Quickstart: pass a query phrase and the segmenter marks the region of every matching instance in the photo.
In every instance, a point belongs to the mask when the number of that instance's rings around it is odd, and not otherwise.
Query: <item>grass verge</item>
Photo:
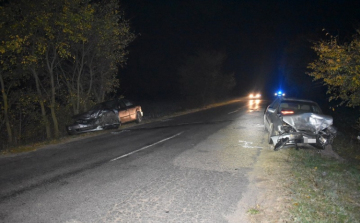
[[[64,136],[58,139],[47,140],[39,142],[31,143],[23,145],[9,147],[9,148],[0,151],[0,156],[3,155],[19,154],[29,152],[35,151],[43,147],[53,145],[64,143],[71,141],[80,139],[93,136],[104,133],[110,130],[104,130],[106,131],[98,132],[92,132],[76,135],[71,135]]]
[[[349,162],[343,162],[330,158],[324,157],[316,151],[310,150],[289,150],[289,159],[292,164],[291,177],[286,180],[290,191],[292,204],[290,209],[291,221],[296,222],[360,222],[360,171],[357,166]]]

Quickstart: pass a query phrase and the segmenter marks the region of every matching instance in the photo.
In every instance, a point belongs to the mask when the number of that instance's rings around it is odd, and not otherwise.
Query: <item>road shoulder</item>
[[[265,145],[257,159],[253,170],[249,174],[249,179],[250,183],[248,189],[241,200],[238,205],[238,213],[235,220],[229,222],[249,222],[253,223],[264,222],[288,222],[290,216],[288,212],[291,201],[291,195],[287,188],[285,179],[291,174],[290,171],[291,170],[289,160],[288,150],[274,151],[270,149],[269,145]]]

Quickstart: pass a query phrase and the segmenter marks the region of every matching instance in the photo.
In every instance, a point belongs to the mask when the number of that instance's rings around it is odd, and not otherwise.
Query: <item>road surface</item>
[[[0,222],[152,222],[245,222],[244,216],[252,204],[247,204],[257,197],[249,187],[249,172],[252,171],[259,155],[264,149],[268,149],[263,123],[264,102],[241,100],[226,105],[146,124],[142,124],[129,127],[123,126],[120,130],[108,131],[103,134],[57,145],[52,145],[34,152],[0,158]]]

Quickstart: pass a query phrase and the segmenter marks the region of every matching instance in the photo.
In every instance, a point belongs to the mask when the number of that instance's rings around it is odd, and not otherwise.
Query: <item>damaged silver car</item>
[[[74,123],[65,127],[69,135],[71,135],[86,132],[102,130],[109,129],[117,129],[121,124],[134,121],[138,123],[142,121],[143,116],[143,112],[141,106],[135,104],[129,100],[125,99],[113,99],[115,100],[107,101],[103,102],[96,105],[86,112],[73,116]]]
[[[309,144],[322,149],[326,146],[332,143],[337,131],[335,127],[333,127],[333,117],[323,114],[318,104],[309,100],[296,99],[279,97],[268,106],[264,114],[264,127],[268,132],[268,143],[274,145],[274,149],[275,151],[287,146],[291,145],[298,149],[298,144]]]

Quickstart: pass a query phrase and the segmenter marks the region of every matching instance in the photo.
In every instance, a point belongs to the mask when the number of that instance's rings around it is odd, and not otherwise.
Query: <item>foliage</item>
[[[232,90],[236,83],[235,82],[234,75],[226,73],[221,69],[226,59],[226,55],[224,53],[213,51],[206,51],[200,50],[194,55],[190,56],[183,66],[180,66],[179,73],[182,91],[181,93],[185,96],[187,102],[202,105],[212,102],[228,94]]]
[[[340,44],[338,38],[331,36],[329,40],[322,40],[314,43],[313,49],[316,53],[318,58],[307,66],[313,71],[307,74],[315,78],[313,80],[322,80],[328,87],[327,93],[331,95],[330,100],[338,99],[341,100],[341,104],[345,104],[351,107],[360,106],[360,32],[358,29],[358,35],[353,36],[352,42]]]

